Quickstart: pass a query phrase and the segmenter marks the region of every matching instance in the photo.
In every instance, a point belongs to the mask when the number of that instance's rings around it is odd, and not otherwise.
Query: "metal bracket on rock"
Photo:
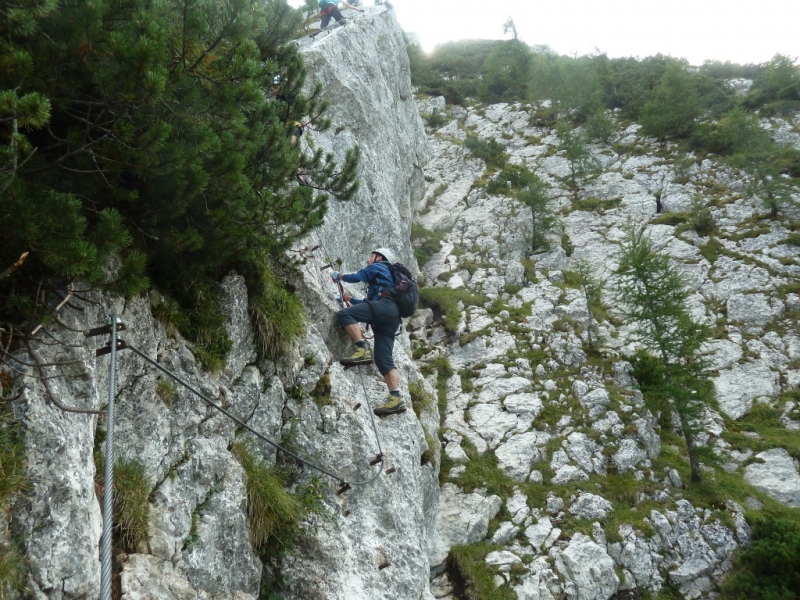
[[[112,332],[111,323],[106,325],[102,326],[83,331],[83,335],[88,338],[89,337],[94,337],[100,335],[110,335]],[[126,330],[125,324],[119,321],[116,326],[116,331],[122,331]]]

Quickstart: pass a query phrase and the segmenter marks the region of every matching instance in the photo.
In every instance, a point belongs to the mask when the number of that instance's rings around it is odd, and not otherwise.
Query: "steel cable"
[[[243,421],[193,387],[178,376],[158,363],[130,344],[126,344],[126,347],[200,398],[210,406],[223,414],[256,437],[307,466],[324,474],[336,480],[341,484],[358,485],[365,485],[374,481],[382,473],[382,467],[372,478],[362,481],[349,481],[345,478],[335,474],[304,459],[298,455],[273,441],[255,430]],[[373,417],[372,424],[379,450],[380,464],[384,462],[376,425]],[[366,388],[362,377],[362,384],[366,398],[368,400]]]

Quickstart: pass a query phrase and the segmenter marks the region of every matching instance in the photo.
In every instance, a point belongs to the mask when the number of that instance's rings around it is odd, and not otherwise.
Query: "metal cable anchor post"
[[[112,315],[109,320],[109,342],[110,354],[109,377],[109,386],[107,408],[107,428],[104,473],[103,512],[103,528],[101,544],[101,581],[100,600],[112,600],[111,586],[112,553],[113,497],[114,438],[116,379],[117,328],[121,323],[116,315]]]

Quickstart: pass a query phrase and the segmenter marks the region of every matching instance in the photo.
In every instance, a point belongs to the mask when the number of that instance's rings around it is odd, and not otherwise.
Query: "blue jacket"
[[[368,290],[366,301],[378,300],[382,289],[394,287],[394,279],[389,264],[384,262],[376,262],[354,273],[341,274],[342,281],[349,283],[363,282],[368,284]],[[351,298],[351,303],[359,303],[364,301],[355,298]]]

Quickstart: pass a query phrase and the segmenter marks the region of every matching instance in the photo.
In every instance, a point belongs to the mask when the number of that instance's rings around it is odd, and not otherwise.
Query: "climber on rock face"
[[[320,10],[321,21],[320,30],[325,29],[329,23],[332,16],[340,26],[346,23],[338,7],[340,3],[346,7],[360,12],[364,11],[350,4],[345,0],[318,0],[318,6]]]
[[[406,406],[399,389],[399,375],[392,357],[395,335],[401,321],[398,304],[381,292],[395,286],[390,264],[394,261],[393,251],[385,248],[379,248],[371,252],[366,267],[354,273],[342,274],[337,271],[331,275],[334,282],[343,281],[349,283],[363,282],[369,284],[366,300],[347,298],[353,305],[338,311],[337,316],[338,323],[348,335],[356,348],[353,355],[340,361],[345,367],[372,363],[373,354],[363,336],[359,323],[368,323],[372,325],[375,349],[374,356],[376,366],[383,377],[389,391],[387,402],[373,411],[377,416],[382,416],[405,412]]]

